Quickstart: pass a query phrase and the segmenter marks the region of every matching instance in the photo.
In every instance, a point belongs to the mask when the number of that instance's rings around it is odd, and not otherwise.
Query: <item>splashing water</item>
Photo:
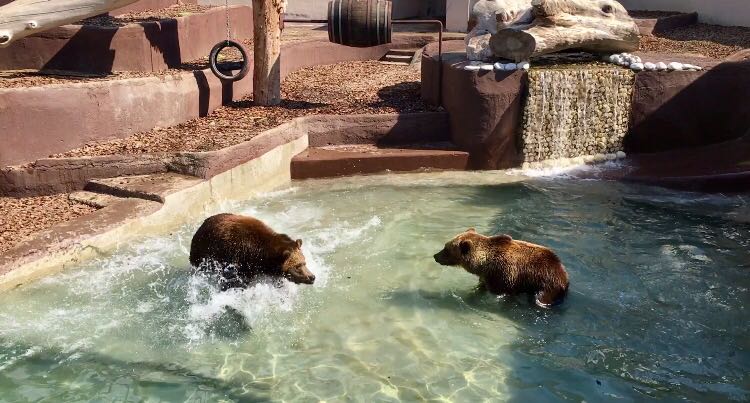
[[[612,154],[622,150],[622,142],[628,128],[631,101],[633,88],[634,75],[630,70],[606,68],[572,68],[568,69],[537,69],[529,71],[529,88],[524,113],[524,121],[522,133],[522,150],[525,162],[537,162],[547,160],[560,160],[600,154]]]
[[[261,280],[249,288],[221,292],[209,278],[193,274],[188,262],[190,238],[205,217],[198,217],[175,232],[128,245],[108,256],[0,295],[0,401],[261,401],[320,400],[403,401],[426,400],[459,401],[603,401],[618,398],[627,401],[741,400],[750,398],[750,349],[746,317],[750,291],[750,224],[741,219],[748,203],[743,197],[702,196],[613,183],[560,178],[521,182],[505,173],[462,172],[388,176],[300,182],[292,189],[242,203],[226,203],[216,210],[256,216],[278,230],[303,239],[307,263],[318,279],[313,287]],[[505,233],[555,248],[571,274],[572,288],[566,304],[555,310],[539,310],[522,297],[501,299],[476,290],[477,279],[457,268],[440,267],[431,258],[449,238],[471,226],[488,234]]]

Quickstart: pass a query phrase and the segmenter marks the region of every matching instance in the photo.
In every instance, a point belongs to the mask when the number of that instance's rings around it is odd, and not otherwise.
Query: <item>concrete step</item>
[[[388,54],[398,55],[409,56],[413,57],[419,50],[420,49],[393,49],[389,50]]]
[[[133,198],[137,198],[164,203],[166,197],[171,193],[201,182],[200,178],[172,173],[161,173],[157,174],[142,175],[89,180],[83,190],[120,197]]]
[[[416,51],[410,50],[394,49],[396,50],[390,50],[386,55],[381,58],[381,62],[388,64],[402,64],[406,65],[411,64],[414,58]]]
[[[345,145],[309,148],[292,159],[291,166],[292,179],[307,179],[358,175],[379,173],[388,171],[403,172],[422,170],[468,170],[469,153],[455,150],[452,144],[442,143],[435,144],[401,145],[391,148],[379,147],[373,144],[355,145]]]
[[[68,195],[69,200],[96,208],[104,208],[122,199],[121,197],[105,194],[87,191],[77,191]]]

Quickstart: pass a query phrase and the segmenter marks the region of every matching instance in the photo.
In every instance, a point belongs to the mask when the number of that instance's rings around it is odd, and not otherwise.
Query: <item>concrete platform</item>
[[[707,146],[659,153],[634,155],[629,162],[630,168],[618,179],[629,181],[658,185],[678,189],[706,192],[712,192],[743,193],[750,192],[750,133],[740,139]]]
[[[22,39],[0,50],[0,70],[32,69],[64,70],[91,73],[105,73],[123,71],[156,72],[178,67],[184,63],[208,56],[211,49],[216,43],[226,38],[226,18],[232,27],[232,37],[236,39],[248,39],[253,37],[252,8],[245,6],[230,6],[228,18],[222,6],[203,13],[168,19],[130,24],[120,27],[105,27],[86,25],[66,25]]]
[[[468,168],[469,153],[452,149],[452,145],[444,144],[402,145],[397,148],[384,148],[371,144],[345,145],[326,147],[311,147],[294,157],[291,163],[291,171],[292,179],[304,179],[334,177],[378,173],[387,171],[404,172],[426,169],[435,170],[464,170]]]

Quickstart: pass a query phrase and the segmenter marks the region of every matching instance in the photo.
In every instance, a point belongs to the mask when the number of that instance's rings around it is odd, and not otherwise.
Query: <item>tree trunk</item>
[[[0,8],[0,47],[6,47],[15,41],[24,37],[107,12],[135,2],[138,0],[48,0],[44,1],[36,0],[16,0]]]
[[[490,46],[495,56],[518,61],[527,60],[532,57],[574,48],[596,52],[609,52],[613,53],[637,50],[639,45],[639,32],[636,24],[619,3],[610,6],[610,14],[599,11],[599,2],[583,2],[579,0],[534,0],[533,5],[534,19],[531,24],[500,30],[491,37]],[[591,6],[597,7],[597,10],[586,10]],[[570,14],[571,10],[581,14]]]
[[[535,25],[523,30],[509,29],[501,30],[490,38],[490,45],[495,56],[520,62],[533,57],[573,48],[604,53],[609,52],[614,53],[638,50],[638,37],[627,35],[620,36],[616,34],[606,33],[601,30],[578,26],[567,27],[563,26],[551,26]]]
[[[280,85],[280,48],[281,42],[280,17],[283,7],[283,2],[279,0],[253,0],[254,44],[254,67],[253,78],[254,102],[258,105],[276,105],[281,102]]]

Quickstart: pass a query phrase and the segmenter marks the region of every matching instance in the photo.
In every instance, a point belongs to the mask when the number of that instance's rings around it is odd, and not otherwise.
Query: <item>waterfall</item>
[[[532,166],[541,161],[558,161],[573,160],[583,161],[583,157],[594,159],[613,158],[622,148],[623,140],[628,128],[634,76],[630,70],[615,68],[532,69],[528,74],[529,86],[524,113],[524,119],[521,138],[525,166]]]

